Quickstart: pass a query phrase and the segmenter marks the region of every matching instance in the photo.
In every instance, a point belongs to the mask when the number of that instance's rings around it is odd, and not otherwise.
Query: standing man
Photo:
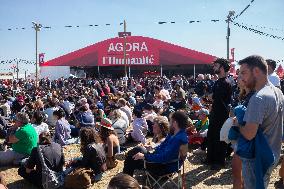
[[[225,164],[225,160],[227,149],[227,144],[220,140],[220,131],[223,124],[229,115],[229,106],[231,99],[232,91],[230,82],[227,77],[227,73],[230,68],[229,61],[222,58],[217,58],[213,63],[213,69],[216,74],[218,74],[219,79],[215,82],[211,92],[213,92],[212,99],[213,100],[212,107],[209,118],[210,122],[208,129],[208,133],[207,135],[208,141],[207,156],[205,162],[206,164],[211,165],[211,170],[220,170]]]
[[[274,158],[274,162],[268,166],[267,172],[263,172],[263,180],[257,180],[262,178],[257,177],[255,170],[257,165],[256,156],[252,159],[241,158],[242,162],[242,172],[244,180],[244,188],[257,188],[257,183],[261,182],[264,183],[264,188],[267,188],[272,170],[276,166],[280,156],[282,138],[283,116],[283,95],[280,89],[271,84],[268,80],[268,67],[266,61],[260,56],[254,55],[239,61],[240,69],[240,76],[245,86],[250,89],[256,91],[254,95],[250,99],[248,106],[243,119],[245,125],[240,128],[240,132],[245,139],[250,140],[255,139],[258,134],[258,130],[262,131],[265,138]],[[259,143],[255,142],[255,149],[263,149],[265,145],[257,146]],[[264,166],[264,161],[262,161],[262,166]]]
[[[280,79],[278,75],[274,72],[276,68],[276,63],[275,61],[271,59],[267,59],[266,61],[268,66],[268,78],[271,83],[276,87],[280,88]]]

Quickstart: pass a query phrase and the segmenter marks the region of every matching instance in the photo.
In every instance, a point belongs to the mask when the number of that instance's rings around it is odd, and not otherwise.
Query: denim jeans
[[[5,151],[0,151],[0,166],[18,165],[19,165],[21,161],[21,160],[29,156],[24,154],[18,153],[16,152],[11,149],[9,149]]]
[[[244,188],[247,189],[255,189],[256,187],[256,179],[254,171],[255,163],[255,159],[251,159],[243,158],[241,156],[242,166],[242,174],[244,182]],[[273,169],[276,167],[278,160],[278,158],[268,169],[265,175],[264,176],[264,187],[267,188],[269,183],[271,174]]]

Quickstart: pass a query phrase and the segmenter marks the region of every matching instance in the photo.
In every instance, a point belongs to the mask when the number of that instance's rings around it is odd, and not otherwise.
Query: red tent
[[[125,39],[126,43],[125,48],[126,52],[126,56],[124,58],[124,38],[120,38],[120,37],[108,39],[86,47],[53,59],[43,63],[41,66],[125,66],[124,62],[129,65],[133,66],[144,65],[142,66],[165,65],[173,65],[196,64],[209,64],[213,62],[217,57],[190,49],[179,46],[159,40],[147,37],[139,36],[129,36]]]

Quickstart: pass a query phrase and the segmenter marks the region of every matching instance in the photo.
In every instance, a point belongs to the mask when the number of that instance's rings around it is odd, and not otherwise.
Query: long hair
[[[112,134],[116,135],[116,132],[113,130],[111,130],[101,126],[100,132],[100,136],[103,142],[106,142],[108,137]]]
[[[82,154],[86,153],[85,152],[86,147],[90,144],[94,143],[98,144],[96,143],[101,143],[101,141],[100,137],[94,129],[90,127],[83,127],[82,129],[81,127],[80,133],[81,147],[80,149]]]
[[[154,119],[154,123],[157,123],[161,131],[161,137],[166,137],[168,135],[169,131],[169,123],[167,119],[162,116],[159,116]]]

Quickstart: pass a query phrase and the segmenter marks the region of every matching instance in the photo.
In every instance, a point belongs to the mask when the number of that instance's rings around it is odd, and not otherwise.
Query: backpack
[[[88,169],[81,167],[77,167],[79,168],[75,168],[71,173],[67,175],[65,179],[64,188],[71,189],[87,189],[91,187],[92,185],[92,177],[93,173],[92,169]]]
[[[38,146],[38,150],[39,158],[41,163],[42,169],[42,183],[43,189],[56,189],[62,186],[63,186],[64,182],[64,178],[62,174],[54,171],[47,167],[47,166],[44,159],[42,151],[40,147],[41,146]]]

